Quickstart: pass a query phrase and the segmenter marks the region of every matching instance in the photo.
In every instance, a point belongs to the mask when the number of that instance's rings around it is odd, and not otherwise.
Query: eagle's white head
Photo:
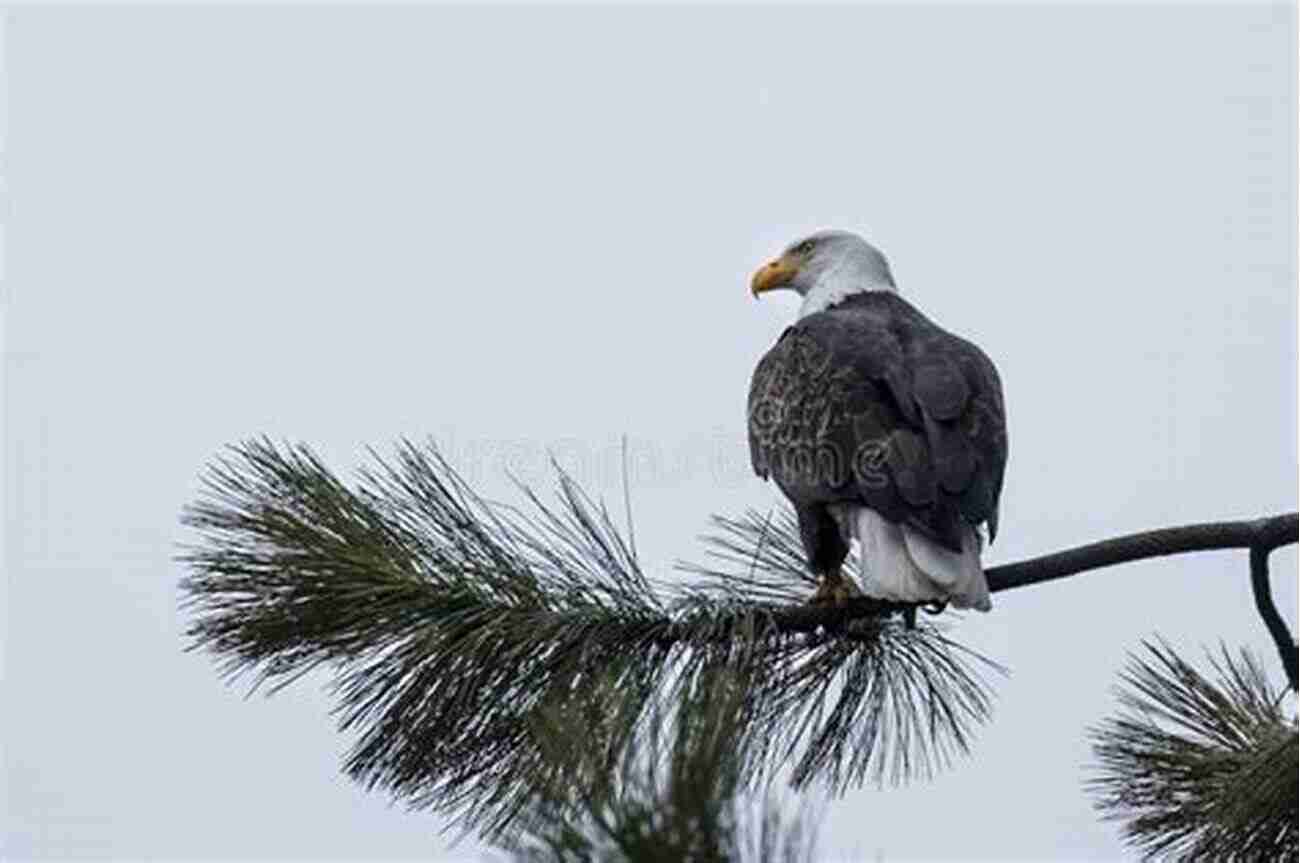
[[[764,292],[781,289],[791,289],[804,298],[798,315],[802,317],[829,308],[853,293],[877,290],[897,292],[888,262],[881,252],[861,237],[851,232],[835,230],[822,230],[790,243],[779,257],[765,264],[756,271],[751,281],[751,292],[755,297]]]

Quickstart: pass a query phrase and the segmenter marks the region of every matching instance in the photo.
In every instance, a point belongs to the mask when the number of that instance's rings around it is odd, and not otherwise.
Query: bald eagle
[[[753,468],[760,477],[772,479],[794,506],[808,563],[820,582],[812,602],[839,602],[860,594],[904,604],[952,603],[955,607],[987,610],[992,606],[980,559],[985,529],[990,543],[997,533],[1000,496],[1008,448],[1002,387],[994,364],[977,346],[939,327],[899,295],[885,255],[856,234],[824,230],[790,244],[780,256],[758,269],[750,284],[754,296],[778,289],[791,289],[803,297],[799,318],[756,365],[748,398],[748,438]],[[853,538],[859,543],[861,590],[840,572]]]

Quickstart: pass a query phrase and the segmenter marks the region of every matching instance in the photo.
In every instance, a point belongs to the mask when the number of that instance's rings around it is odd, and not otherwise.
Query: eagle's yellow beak
[[[798,261],[790,255],[784,255],[765,264],[755,272],[751,280],[751,293],[756,298],[762,293],[783,287],[791,281],[797,274],[799,270]]]

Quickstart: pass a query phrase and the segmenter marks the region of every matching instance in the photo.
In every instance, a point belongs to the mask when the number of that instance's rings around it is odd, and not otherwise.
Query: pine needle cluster
[[[911,629],[885,614],[812,629],[783,625],[784,613],[807,596],[798,540],[790,518],[720,520],[710,545],[715,565],[693,568],[697,582],[685,588],[651,581],[638,560],[629,519],[625,530],[558,468],[556,497],[549,501],[521,486],[522,507],[486,500],[475,493],[433,447],[403,443],[390,460],[377,455],[349,486],[307,448],[259,440],[242,443],[208,467],[202,496],[183,516],[199,538],[182,553],[190,574],[182,582],[191,646],[212,652],[226,676],[275,690],[317,669],[328,672],[340,726],[356,738],[343,767],[355,780],[416,808],[429,808],[491,839],[523,828],[538,811],[595,812],[591,788],[610,795],[628,787],[628,753],[653,751],[656,734],[671,740],[682,718],[714,712],[711,727],[731,723],[711,768],[726,789],[762,787],[779,775],[836,793],[866,782],[902,782],[930,774],[970,745],[973,727],[990,716],[990,697],[979,672],[988,666],[926,621]],[[691,696],[719,690],[734,697],[691,701]]]
[[[748,784],[732,743],[743,730],[747,683],[726,674],[699,678],[694,687],[683,690],[677,705],[656,704],[656,717],[641,749],[625,749],[616,771],[592,760],[592,754],[606,749],[573,739],[573,718],[556,712],[537,725],[539,735],[556,760],[579,764],[586,762],[591,781],[578,785],[541,785],[518,819],[515,834],[502,842],[519,863],[637,863],[648,860],[714,863],[807,863],[815,858],[816,826],[806,805],[787,811],[770,792],[754,802],[746,792]]]
[[[1147,857],[1224,861],[1294,860],[1297,853],[1297,726],[1283,711],[1290,692],[1272,688],[1258,660],[1244,650],[1235,656],[1222,646],[1218,656],[1209,657],[1214,676],[1205,676],[1162,641],[1145,644],[1144,654],[1130,657],[1119,694],[1122,712],[1091,731],[1098,774],[1088,782],[1100,811],[1108,818],[1122,822],[1124,838]]]

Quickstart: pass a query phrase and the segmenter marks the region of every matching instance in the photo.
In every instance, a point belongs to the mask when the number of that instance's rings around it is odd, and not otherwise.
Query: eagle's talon
[[[838,573],[834,575],[823,575],[816,591],[808,601],[809,605],[828,605],[841,606],[847,604],[850,600],[863,596],[862,591],[851,578]]]

